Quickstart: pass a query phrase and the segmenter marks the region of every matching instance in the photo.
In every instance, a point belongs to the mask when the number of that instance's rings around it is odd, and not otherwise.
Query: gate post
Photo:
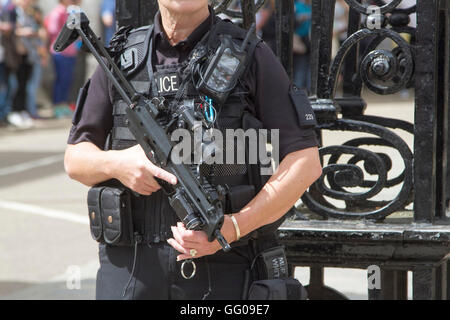
[[[312,15],[311,38],[311,52],[316,53],[311,55],[311,96],[319,98],[324,98],[327,90],[327,80],[331,62],[332,48],[332,40],[335,4],[335,0],[319,0],[317,1],[312,1]]]
[[[414,202],[414,217],[416,221],[420,221],[434,223],[436,216],[441,217],[445,215],[445,190],[447,135],[447,127],[446,123],[448,103],[444,102],[445,90],[445,82],[444,73],[445,62],[445,49],[440,38],[446,34],[442,30],[444,23],[440,19],[440,4],[445,2],[436,0],[417,1],[417,31],[416,36],[417,42],[415,71],[416,77],[416,98],[414,142],[415,155],[414,164],[415,197]]]

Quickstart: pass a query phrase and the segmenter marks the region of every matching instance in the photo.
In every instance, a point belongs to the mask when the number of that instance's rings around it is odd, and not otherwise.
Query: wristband
[[[233,215],[230,215],[230,217],[234,225],[236,233],[237,238],[236,241],[239,241],[241,236],[240,234],[240,230],[236,219]]]

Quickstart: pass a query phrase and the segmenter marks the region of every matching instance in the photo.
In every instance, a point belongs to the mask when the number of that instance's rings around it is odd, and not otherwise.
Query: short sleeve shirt
[[[292,88],[290,79],[279,61],[272,51],[263,41],[257,45],[249,70],[242,77],[242,81],[249,91],[250,111],[262,122],[264,129],[279,129],[279,155],[281,160],[289,153],[318,146],[318,141],[313,127],[302,127],[299,122],[298,108],[307,107],[299,105],[292,100],[290,93]],[[91,79],[84,105],[77,108],[68,140],[68,144],[77,144],[83,142],[90,142],[103,149],[113,125],[113,104],[109,90],[110,84],[103,70],[98,67]],[[185,61],[196,44],[209,29],[214,18],[212,13],[187,39],[172,46],[161,26],[159,13],[155,16],[154,31],[154,42],[155,52],[153,56],[153,63],[160,65],[176,64]],[[309,104],[309,99],[303,99],[303,104]]]

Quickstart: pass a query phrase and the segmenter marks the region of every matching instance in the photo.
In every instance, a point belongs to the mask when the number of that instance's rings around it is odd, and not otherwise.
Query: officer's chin
[[[179,13],[183,15],[189,15],[203,8],[208,7],[208,0],[158,0],[159,6],[163,6],[173,13]]]

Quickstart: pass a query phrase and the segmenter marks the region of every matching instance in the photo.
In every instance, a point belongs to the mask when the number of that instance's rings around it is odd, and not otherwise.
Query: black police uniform
[[[131,200],[133,229],[136,235],[128,246],[99,245],[100,267],[97,277],[97,299],[242,299],[250,280],[256,276],[249,270],[257,251],[275,245],[274,232],[278,224],[268,226],[231,245],[233,249],[227,253],[220,251],[211,256],[195,259],[196,269],[194,279],[186,280],[180,273],[181,262],[176,261],[177,252],[165,241],[172,237],[170,227],[176,224],[177,218],[163,193],[159,191],[147,197],[133,195]],[[267,46],[255,38],[250,41],[248,52],[250,62],[241,80],[218,113],[217,126],[221,129],[255,128],[280,129],[280,159],[292,152],[318,145],[312,123],[304,120],[304,115],[311,112],[310,104],[304,92],[293,89],[282,66]],[[137,91],[148,96],[162,96],[169,100],[179,93],[180,85],[186,77],[184,71],[193,51],[199,43],[207,42],[209,50],[214,53],[218,34],[230,34],[237,43],[242,43],[246,33],[229,22],[224,22],[212,14],[185,40],[172,47],[161,26],[160,16],[158,12],[153,26],[119,32],[116,37],[114,52],[118,52],[116,58],[125,74]],[[81,92],[85,92],[75,114],[68,144],[74,144],[89,141],[101,148],[119,150],[133,146],[136,142],[126,126],[125,110],[126,105],[112,87],[103,72],[99,68]],[[219,165],[203,166],[204,173],[213,184],[225,184],[233,188],[251,190],[247,199],[234,208],[228,205],[228,213],[235,213],[255,195],[265,182],[257,173],[258,165]],[[185,99],[198,98],[198,94],[193,87],[188,85],[180,96]]]

